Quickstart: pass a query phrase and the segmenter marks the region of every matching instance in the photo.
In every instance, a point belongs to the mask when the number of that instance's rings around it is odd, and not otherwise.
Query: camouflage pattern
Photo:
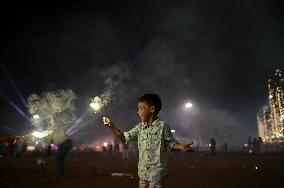
[[[131,130],[127,132],[124,132],[125,139],[127,143],[131,141],[138,141],[139,154],[138,173],[139,177],[144,180],[150,181],[154,181],[163,179],[167,174],[167,151],[170,151],[175,144],[180,143],[176,140],[175,140],[168,125],[163,121],[156,119],[149,128],[146,122],[142,122],[138,124]]]

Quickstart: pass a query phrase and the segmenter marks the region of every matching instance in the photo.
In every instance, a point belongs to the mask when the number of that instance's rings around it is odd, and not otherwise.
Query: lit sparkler
[[[90,106],[94,111],[96,114],[104,105],[105,107],[105,103],[100,97],[96,96],[96,97],[93,98],[95,99],[91,99],[92,103],[91,101]]]

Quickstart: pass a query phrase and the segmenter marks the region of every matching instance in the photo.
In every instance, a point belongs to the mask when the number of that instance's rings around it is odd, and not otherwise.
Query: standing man
[[[211,155],[215,155],[216,149],[216,140],[212,137],[210,140],[210,144],[211,144],[210,148],[211,152]]]
[[[57,152],[56,155],[55,159],[56,159],[57,176],[57,177],[62,178],[60,177],[64,177],[64,164],[66,156],[70,149],[72,149],[73,145],[73,141],[70,139],[66,139],[65,141],[60,144]]]

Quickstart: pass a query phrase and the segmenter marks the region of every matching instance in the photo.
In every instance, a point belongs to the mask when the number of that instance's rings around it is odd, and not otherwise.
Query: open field
[[[45,187],[60,188],[64,187],[77,188],[102,188],[121,187],[128,188],[138,187],[137,166],[137,157],[127,160],[123,160],[118,157],[117,158],[105,156],[99,153],[79,153],[69,155],[66,160],[66,176],[60,180],[53,177],[55,171],[53,158],[49,158],[43,157],[42,159],[46,161],[46,165],[42,169],[35,164],[38,157],[33,156],[8,159],[0,159],[0,188],[9,187],[34,187],[41,188]],[[211,156],[205,153],[179,153],[177,154],[171,154],[169,162],[169,175],[167,179],[167,187],[174,187],[178,188],[183,187],[213,188],[252,187],[284,187],[284,153],[246,154],[237,153],[219,154],[215,156]],[[114,177],[109,175],[114,172],[134,173],[135,177]]]

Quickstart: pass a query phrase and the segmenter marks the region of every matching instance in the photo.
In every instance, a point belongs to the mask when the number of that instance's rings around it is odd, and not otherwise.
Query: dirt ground
[[[138,187],[137,166],[137,156],[131,157],[132,159],[124,160],[119,157],[112,157],[103,155],[100,153],[78,153],[76,154],[71,154],[67,157],[66,162],[65,177],[61,179],[54,178],[55,166],[53,158],[41,157],[47,164],[43,167],[37,166],[36,162],[39,157],[33,156],[22,157],[10,159],[0,159],[0,188],[13,187],[31,187],[41,188],[45,187],[58,188],[68,187],[73,188],[107,188],[118,187],[129,188]],[[169,166],[169,175],[166,183],[166,187],[185,188],[203,188],[262,187],[284,187],[284,153],[245,154],[239,153],[218,154],[214,157],[206,153],[176,153],[170,155]],[[134,173],[134,177],[116,177],[110,175],[115,172]]]

